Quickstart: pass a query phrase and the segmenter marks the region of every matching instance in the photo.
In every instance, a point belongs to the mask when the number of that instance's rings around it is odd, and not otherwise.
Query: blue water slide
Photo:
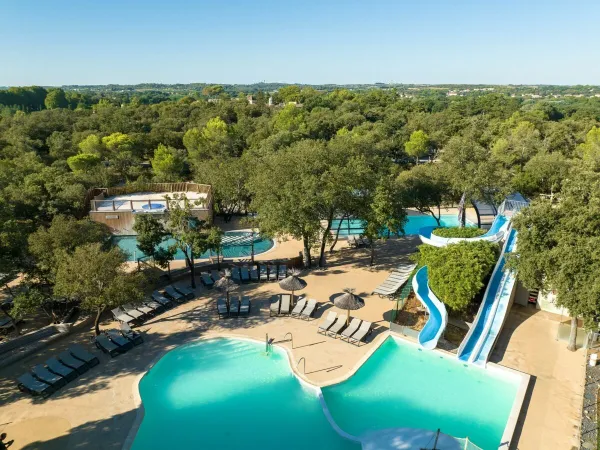
[[[511,229],[506,240],[485,292],[481,305],[472,326],[458,349],[457,357],[462,361],[473,362],[480,360],[479,364],[485,364],[494,343],[503,323],[515,284],[515,277],[513,271],[505,271],[505,255],[515,249],[517,230]]]
[[[427,322],[417,338],[422,348],[430,350],[435,348],[447,324],[447,312],[444,305],[435,295],[428,286],[428,268],[425,266],[417,271],[412,281],[413,289],[419,301],[425,306],[429,313],[429,317]]]
[[[484,234],[480,236],[471,238],[446,238],[435,235],[433,231],[436,227],[424,227],[419,230],[419,237],[423,243],[439,247],[443,247],[453,243],[457,243],[463,241],[472,242],[482,240],[496,243],[501,241],[503,239],[511,219],[502,214],[498,214],[495,218],[489,230]]]

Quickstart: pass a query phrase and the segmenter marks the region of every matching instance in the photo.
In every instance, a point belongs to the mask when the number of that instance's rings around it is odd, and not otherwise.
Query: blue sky
[[[346,1],[226,0],[217,1],[149,0],[0,0],[0,85],[123,84],[146,82],[177,83],[203,82],[218,83],[290,82],[309,83],[360,83],[383,82],[412,83],[574,84],[600,84],[600,25],[600,1],[512,0],[445,1],[441,0]]]

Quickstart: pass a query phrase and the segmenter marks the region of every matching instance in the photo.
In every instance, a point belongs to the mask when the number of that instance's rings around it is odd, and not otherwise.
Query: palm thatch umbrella
[[[291,305],[294,306],[294,293],[296,290],[300,290],[305,288],[307,284],[303,279],[299,278],[301,271],[293,268],[289,276],[279,282],[279,286],[284,290],[292,292]]]
[[[227,298],[226,299],[228,309],[230,304],[230,299],[229,294],[239,288],[239,285],[231,279],[231,271],[227,268],[224,273],[224,276],[215,282],[215,287],[226,293]]]
[[[339,296],[334,299],[334,305],[339,308],[347,310],[348,314],[347,315],[346,327],[349,325],[350,314],[350,310],[357,310],[365,306],[364,300],[358,296],[354,294],[354,288],[344,288],[344,294]]]

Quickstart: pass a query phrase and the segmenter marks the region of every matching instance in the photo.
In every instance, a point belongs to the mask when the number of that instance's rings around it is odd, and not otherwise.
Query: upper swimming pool
[[[406,235],[414,235],[418,234],[421,227],[432,227],[437,226],[437,223],[433,217],[429,215],[408,215],[404,230]],[[364,228],[361,219],[335,219],[332,224],[332,232],[335,233],[341,221],[340,236],[346,236],[354,234],[361,234]],[[441,215],[440,221],[442,227],[448,227],[459,226],[458,215],[448,214],[446,215]]]
[[[229,231],[224,233],[222,240],[222,256],[226,258],[231,258],[250,257],[251,253],[251,235],[249,232],[237,231]],[[147,256],[137,248],[137,241],[136,236],[112,236],[113,242],[127,254],[129,261],[135,261],[140,258]],[[261,237],[260,235],[254,234],[254,254],[256,255],[270,250],[274,245],[273,240]],[[174,244],[174,239],[168,239],[161,244],[161,247],[166,248]],[[177,250],[175,257],[176,260],[182,260],[186,258],[181,250]],[[207,258],[212,255],[215,255],[214,252],[206,252],[199,258]]]
[[[340,436],[327,420],[318,397],[318,389],[301,383],[292,373],[285,351],[277,349],[267,356],[262,343],[243,340],[219,338],[180,347],[166,354],[141,380],[139,389],[146,413],[134,441],[133,450],[148,450],[170,448],[175,441],[180,449],[323,449],[360,450],[360,444]],[[516,395],[518,384],[516,379],[500,376],[489,370],[465,365],[455,359],[433,352],[422,351],[415,345],[389,337],[355,374],[345,382],[321,389],[324,400],[334,420],[343,431],[359,438],[377,430],[402,427],[436,430],[460,438],[466,437],[485,450],[498,448]]]

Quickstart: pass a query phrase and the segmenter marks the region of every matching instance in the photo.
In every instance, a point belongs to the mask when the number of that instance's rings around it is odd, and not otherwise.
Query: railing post
[[[115,208],[115,202],[116,201],[112,200],[112,209],[113,211],[117,210]]]

